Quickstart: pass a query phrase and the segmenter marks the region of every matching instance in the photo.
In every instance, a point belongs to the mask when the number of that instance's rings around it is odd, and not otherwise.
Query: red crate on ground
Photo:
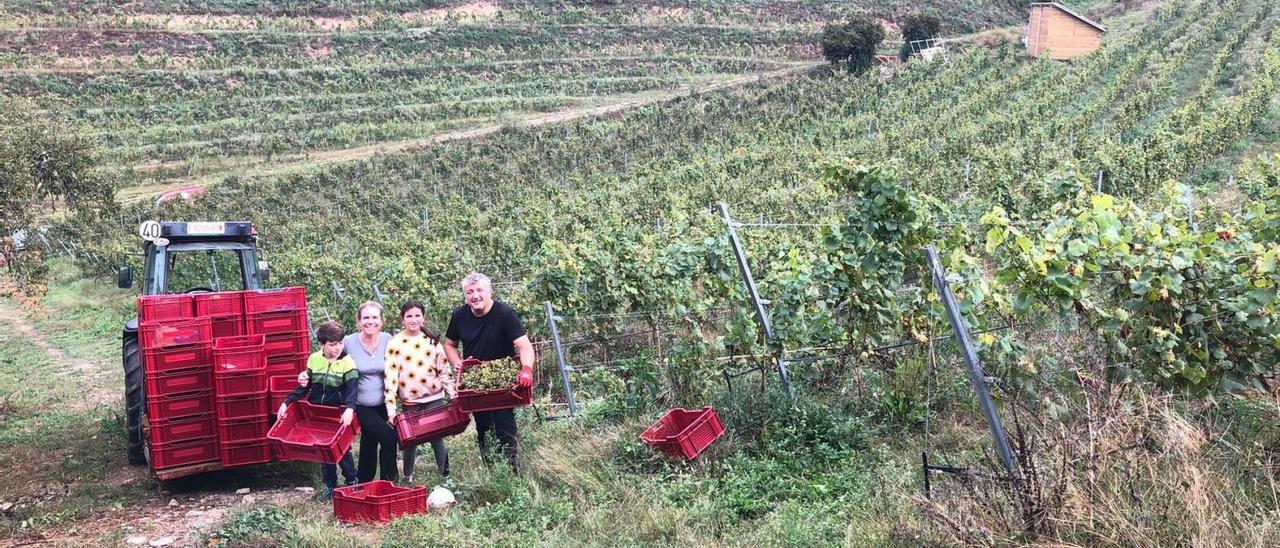
[[[171,348],[149,348],[143,351],[143,358],[144,370],[149,375],[156,373],[210,366],[213,358],[210,345],[205,344],[200,345]]]
[[[225,291],[214,293],[200,293],[194,295],[194,306],[196,315],[214,317],[241,316],[244,312],[243,291]]]
[[[395,417],[395,427],[402,449],[426,443],[445,437],[460,434],[470,425],[470,415],[455,401],[442,407],[426,410],[408,409]]]
[[[150,422],[150,440],[153,445],[170,444],[195,439],[217,436],[218,432],[216,417],[212,412],[196,416],[176,419],[156,420]]]
[[[208,462],[215,462],[219,460],[219,448],[216,436],[173,443],[161,444],[152,444],[150,453],[152,468],[157,469],[162,469]]]
[[[214,406],[216,408],[219,419],[242,419],[255,420],[267,414],[266,403],[267,397],[265,393],[261,395],[233,396],[226,397],[222,396],[217,397]]]
[[[226,316],[220,317],[214,316],[210,316],[211,333],[216,342],[217,338],[242,336],[247,334],[246,324],[241,316]]]
[[[147,394],[153,397],[203,390],[207,389],[213,385],[213,376],[212,367],[206,364],[195,368],[180,370],[156,372],[147,372],[146,379]]]
[[[140,324],[139,330],[140,334],[141,348],[150,349],[206,344],[212,341],[210,324],[208,318],[194,318],[196,319],[166,321],[162,323],[156,322],[148,322]]]
[[[264,416],[258,419],[218,419],[216,431],[222,445],[241,442],[260,441],[265,440],[267,429],[267,418]]]
[[[271,447],[265,439],[260,440],[227,444],[223,443],[219,448],[219,455],[222,465],[227,467],[272,462]]]
[[[360,428],[358,421],[354,419],[349,427],[342,426],[340,420],[344,408],[315,405],[305,401],[297,401],[290,405],[285,416],[277,420],[267,434],[277,458],[282,461],[297,460],[332,464],[337,462],[350,448]]]
[[[399,487],[389,481],[379,480],[335,489],[333,494],[334,514],[337,519],[348,522],[389,521],[399,516],[426,513],[426,487]]]
[[[694,459],[713,442],[723,435],[723,427],[713,409],[709,406],[696,410],[688,410],[681,408],[672,409],[654,423],[640,436],[642,441],[671,457],[681,457],[687,459]]]
[[[282,376],[273,376],[268,379],[268,391],[269,399],[268,404],[268,414],[275,414],[290,392],[299,386],[296,374]]]
[[[491,390],[458,390],[457,394],[460,407],[464,412],[471,413],[531,405],[532,399],[532,388],[518,388],[514,378],[511,388]],[[457,375],[457,382],[461,386],[467,368],[480,362],[468,358],[463,364]]]
[[[267,335],[265,344],[263,350],[268,359],[280,356],[291,356],[300,354],[309,355],[311,351],[311,347],[309,334],[305,332],[288,334]]]
[[[140,322],[165,322],[176,320],[189,319],[195,317],[193,301],[193,296],[185,294],[176,294],[174,295],[149,295],[139,296],[136,301],[137,310]]]
[[[248,314],[245,320],[248,332],[252,334],[271,335],[304,333],[308,332],[308,322],[305,310],[264,314]]]
[[[244,314],[258,314],[287,311],[306,310],[306,300],[305,287],[289,287],[272,290],[248,291],[244,292]]]
[[[265,337],[258,335],[246,335],[235,337],[225,337],[217,339],[213,346],[213,359],[215,374],[236,373],[251,371],[264,372],[266,364],[263,349],[265,342]]]
[[[149,420],[156,421],[211,413],[215,410],[213,392],[210,388],[199,391],[186,393],[147,397],[147,412]]]
[[[304,353],[302,354],[287,355],[268,357],[266,369],[268,376],[283,376],[287,374],[293,374],[296,379],[297,374],[305,370],[307,361],[310,355]]]

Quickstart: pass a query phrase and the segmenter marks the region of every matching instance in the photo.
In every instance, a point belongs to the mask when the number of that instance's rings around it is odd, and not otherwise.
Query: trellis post
[[[925,254],[935,287],[942,301],[963,357],[966,363],[969,377],[977,396],[1001,462],[1014,479],[1018,477],[1010,446],[1003,426],[994,406],[987,384],[986,377],[982,370],[967,326],[961,314],[953,292],[948,282],[935,246],[930,245],[925,248]]]
[[[745,253],[742,247],[726,204],[719,201],[718,207],[727,229],[730,240],[736,259],[758,319],[764,332],[766,344],[775,343],[772,329],[768,315],[760,298],[749,267]],[[778,370],[780,380],[789,399],[794,400],[794,394],[787,366],[781,355],[781,345],[779,344],[778,353],[773,357]]]
[[[553,306],[550,301],[546,301],[545,306],[548,326],[550,331],[565,394],[570,416],[576,416],[577,407],[570,381],[564,353],[558,331],[557,321],[560,319],[555,316]]]

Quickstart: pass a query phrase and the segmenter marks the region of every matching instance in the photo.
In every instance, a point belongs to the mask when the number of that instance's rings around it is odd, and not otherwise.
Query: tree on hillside
[[[874,62],[874,55],[878,46],[885,39],[885,30],[879,22],[865,18],[859,18],[843,23],[828,24],[824,27],[821,39],[821,45],[824,57],[833,64],[845,64],[851,71],[862,71],[872,66]]]
[[[900,53],[900,57],[904,62],[908,59],[912,51],[910,43],[917,40],[924,40],[935,37],[939,34],[941,27],[941,19],[937,16],[932,14],[914,13],[904,19],[901,28],[903,43]]]
[[[116,210],[113,185],[101,173],[94,170],[97,149],[95,143],[67,124],[41,116],[29,105],[15,101],[2,101],[0,105],[0,262],[1,290],[28,296],[41,293],[45,270],[40,255],[35,250],[44,217],[63,208],[66,214],[97,219]]]

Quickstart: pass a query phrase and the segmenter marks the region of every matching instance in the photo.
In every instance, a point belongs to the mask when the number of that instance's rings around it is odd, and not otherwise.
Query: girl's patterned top
[[[389,417],[395,415],[397,402],[416,405],[442,399],[447,391],[451,397],[456,393],[452,371],[440,342],[422,334],[413,338],[402,331],[393,337],[387,346],[385,365],[385,399]]]

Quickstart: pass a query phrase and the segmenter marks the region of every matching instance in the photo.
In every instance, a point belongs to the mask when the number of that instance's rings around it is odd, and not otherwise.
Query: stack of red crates
[[[137,301],[141,350],[146,382],[147,413],[149,418],[152,464],[157,470],[218,460],[217,419],[213,402],[212,336],[208,320],[195,317],[193,295],[157,295],[140,297]]]
[[[288,391],[297,386],[296,375],[305,369],[310,350],[310,336],[308,330],[304,287],[293,287],[278,290],[249,292],[245,293],[245,321],[248,334],[265,335],[264,355],[266,360],[266,371],[270,400],[273,405],[267,410],[273,416]]]
[[[220,459],[223,466],[231,466],[267,462],[271,460],[270,448],[266,441],[267,421],[267,408],[266,364],[263,352],[265,338],[259,334],[217,338],[213,348],[214,364],[215,396],[219,425]]]
[[[229,467],[271,461],[271,451],[266,438],[269,415],[276,410],[268,407],[272,386],[285,393],[297,384],[296,375],[303,370],[310,346],[304,288],[293,287],[278,290],[226,292],[204,294],[143,296],[138,299],[141,349],[146,377],[146,389],[153,467],[159,469],[213,462]],[[282,378],[293,379],[290,387]]]

